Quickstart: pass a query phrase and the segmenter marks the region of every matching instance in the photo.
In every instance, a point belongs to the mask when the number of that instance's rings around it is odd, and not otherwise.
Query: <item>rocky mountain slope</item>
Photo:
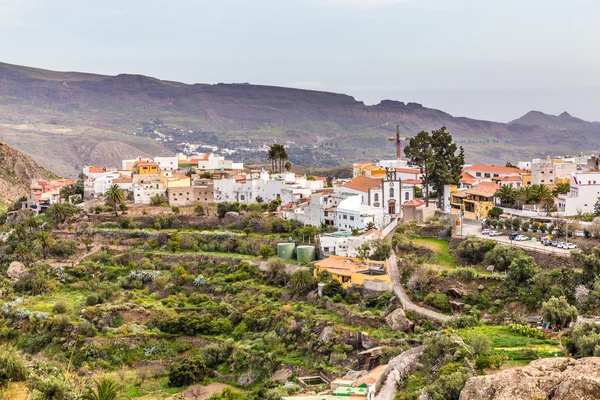
[[[119,158],[145,154],[166,154],[184,149],[188,144],[200,144],[228,148],[248,148],[236,158],[248,161],[264,158],[264,153],[257,150],[276,141],[288,145],[292,163],[300,165],[331,167],[350,163],[355,160],[394,156],[394,146],[386,140],[399,123],[406,135],[446,126],[460,144],[465,147],[468,162],[490,162],[501,163],[553,153],[559,154],[596,151],[599,147],[600,124],[582,121],[567,114],[556,117],[539,113],[529,114],[508,124],[454,117],[442,111],[424,107],[419,104],[385,100],[376,105],[368,106],[348,95],[295,89],[244,84],[198,84],[190,85],[137,75],[104,76],[100,75],[49,71],[0,63],[0,138],[31,154],[43,165],[65,175],[74,175],[82,165],[96,160],[94,154],[106,155],[108,166],[117,164]]]
[[[558,400],[591,400],[600,398],[600,358],[595,357],[576,359],[560,358],[542,359],[531,362],[527,367],[508,369],[496,374],[476,377],[469,379],[461,393],[460,400],[528,400],[535,399]]]
[[[21,152],[9,146],[4,143],[0,143],[0,209],[5,209],[7,205],[24,196],[29,193],[30,186],[33,180],[44,179],[54,179],[58,178],[56,175],[39,166],[32,158]]]

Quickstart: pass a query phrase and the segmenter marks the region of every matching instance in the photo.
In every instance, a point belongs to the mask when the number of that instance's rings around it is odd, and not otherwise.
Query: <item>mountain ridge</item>
[[[396,124],[400,125],[404,134],[411,136],[422,130],[431,130],[446,126],[458,144],[464,146],[468,162],[501,163],[545,155],[598,151],[600,134],[600,124],[581,120],[570,115],[551,116],[538,112],[530,112],[508,123],[479,120],[466,117],[455,117],[443,111],[426,107],[418,103],[386,99],[375,105],[367,105],[346,94],[252,84],[188,84],[135,74],[104,75],[75,72],[59,72],[0,63],[0,138],[33,156],[42,164],[66,176],[74,176],[82,166],[91,161],[88,153],[79,151],[78,147],[89,149],[107,141],[116,148],[106,162],[107,166],[118,166],[118,157],[124,158],[146,154],[164,155],[190,149],[195,145],[242,150],[231,156],[245,162],[263,162],[264,154],[260,149],[277,141],[288,145],[292,164],[322,167],[336,167],[358,161],[395,156],[394,146],[386,140],[394,134]],[[60,141],[67,143],[66,148],[55,143]]]

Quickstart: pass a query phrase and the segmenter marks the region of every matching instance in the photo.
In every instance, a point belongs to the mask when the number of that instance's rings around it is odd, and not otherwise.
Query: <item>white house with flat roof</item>
[[[557,208],[559,212],[563,212],[565,216],[572,216],[581,213],[590,213],[594,212],[594,206],[600,196],[600,172],[596,171],[592,172],[586,172],[581,171],[571,173],[570,184],[570,192],[566,194],[558,195]]]
[[[369,223],[373,223],[377,229],[382,229],[384,225],[384,209],[380,207],[374,207],[362,204],[360,195],[352,195],[340,202],[336,209],[336,218],[335,225],[338,230],[343,231],[352,231],[352,229],[365,230]]]

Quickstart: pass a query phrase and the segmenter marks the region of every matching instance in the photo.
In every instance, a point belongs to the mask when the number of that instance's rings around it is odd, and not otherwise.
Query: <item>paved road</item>
[[[428,319],[438,322],[443,322],[451,320],[456,317],[442,314],[437,312],[417,305],[411,301],[411,300],[404,290],[401,283],[396,256],[393,250],[387,261],[394,292],[398,298],[404,310],[408,310],[418,314]]]
[[[462,231],[462,235],[466,237],[472,235],[483,238],[496,241],[500,243],[508,244],[530,250],[560,255],[569,255],[571,250],[562,249],[549,246],[545,246],[540,242],[538,241],[534,243],[527,241],[510,241],[507,235],[499,236],[494,237],[494,236],[483,235],[481,232],[481,224],[478,222],[464,222]],[[457,229],[457,233],[460,234],[460,229]],[[540,234],[535,235],[540,237]]]
[[[385,382],[382,386],[379,392],[375,397],[375,400],[393,400],[395,396],[397,382],[402,378],[407,377],[411,368],[418,360],[423,351],[423,346],[418,346],[402,353],[388,362],[392,367],[392,368]]]

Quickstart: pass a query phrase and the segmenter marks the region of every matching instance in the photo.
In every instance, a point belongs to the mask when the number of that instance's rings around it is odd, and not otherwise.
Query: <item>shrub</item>
[[[76,252],[77,246],[76,242],[72,240],[66,239],[60,239],[55,241],[54,245],[52,247],[52,252],[56,255],[60,257],[67,257],[72,255]]]
[[[486,253],[495,247],[494,241],[482,239],[474,237],[469,237],[458,245],[455,251],[455,256],[466,262],[471,263],[479,263],[483,261]]]
[[[290,281],[290,286],[295,293],[302,294],[306,294],[315,287],[315,281],[313,275],[309,270],[302,269],[294,273]]]
[[[520,249],[504,244],[499,244],[485,254],[484,260],[486,264],[495,266],[495,271],[505,271],[515,258],[519,255],[524,254]]]
[[[344,290],[342,284],[338,281],[334,279],[332,279],[324,286],[323,291],[324,296],[328,296],[328,297],[332,298],[337,294],[343,295],[344,294]]]
[[[260,248],[259,252],[260,256],[264,259],[267,259],[275,255],[275,252],[272,246],[268,245],[262,245]]]
[[[487,355],[490,351],[492,347],[492,342],[487,336],[483,335],[476,335],[470,340],[470,344],[474,352],[478,355]]]
[[[191,358],[187,358],[182,361],[172,365],[169,371],[168,377],[169,379],[168,384],[172,387],[180,387],[190,385],[199,382],[204,379],[207,369],[204,361],[201,357],[197,356]]]
[[[429,305],[442,311],[447,312],[451,311],[451,307],[449,301],[449,299],[447,295],[443,293],[434,293],[433,292],[425,296],[424,302]]]
[[[0,348],[0,371],[4,372],[8,380],[17,381],[22,381],[28,378],[29,369],[15,347],[8,345],[2,345]]]
[[[521,324],[510,324],[508,327],[511,332],[524,336],[528,337],[542,340],[546,340],[547,338],[546,334],[542,331],[535,328],[531,328],[525,325]]]
[[[60,302],[55,303],[52,308],[52,311],[56,313],[61,314],[65,313],[67,310],[67,305],[64,301],[60,301]]]

